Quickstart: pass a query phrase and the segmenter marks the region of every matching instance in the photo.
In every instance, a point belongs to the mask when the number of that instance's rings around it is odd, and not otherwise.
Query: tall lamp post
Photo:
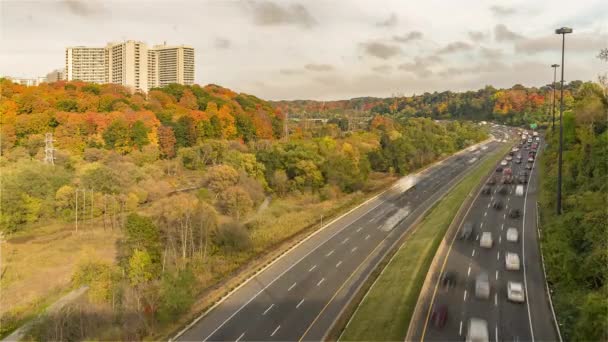
[[[559,141],[558,168],[557,200],[556,211],[557,211],[557,215],[561,215],[562,210],[561,201],[562,175],[562,165],[563,143],[563,111],[564,107],[563,102],[564,78],[564,61],[565,39],[565,35],[573,32],[572,28],[564,27],[555,30],[556,34],[562,34],[562,50],[561,73],[560,102],[560,118]]]
[[[556,72],[557,67],[561,66],[558,64],[554,64],[550,66],[554,69],[554,78],[552,86],[553,90],[553,94],[552,113],[552,132],[554,132],[555,120],[555,96]]]

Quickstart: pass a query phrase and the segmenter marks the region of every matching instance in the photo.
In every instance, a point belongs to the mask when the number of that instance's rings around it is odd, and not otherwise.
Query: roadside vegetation
[[[505,154],[510,148],[506,146],[486,159],[466,176],[442,199],[428,212],[416,227],[412,234],[408,237],[382,272],[359,305],[340,339],[344,341],[403,341],[405,337],[423,284],[437,249],[442,241],[447,230],[461,206],[471,192]]]
[[[427,118],[392,119],[377,114],[362,130],[332,123],[311,127],[304,123],[285,123],[283,112],[263,100],[214,85],[202,87],[173,85],[144,94],[132,94],[120,86],[60,82],[27,88],[1,79],[1,196],[0,228],[4,235],[0,312],[3,335],[46,307],[50,300],[73,288],[89,285],[88,296],[38,321],[28,338],[39,340],[137,340],[170,330],[172,324],[189,311],[212,287],[306,229],[317,227],[322,215],[326,218],[358,203],[397,178],[487,137],[485,131],[468,122],[436,122]],[[45,133],[53,133],[54,165],[45,164]]]
[[[562,194],[563,215],[556,215],[556,191],[559,138],[559,130],[549,130],[546,135],[547,147],[541,158],[541,196],[540,200],[541,216],[541,243],[549,286],[552,291],[553,303],[564,341],[608,341],[608,160],[608,83],[603,86],[590,83],[583,86],[574,93],[574,105],[564,113],[563,181]],[[608,49],[604,56],[608,63]]]

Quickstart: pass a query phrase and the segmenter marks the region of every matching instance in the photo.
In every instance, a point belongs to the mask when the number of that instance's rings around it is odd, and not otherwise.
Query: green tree
[[[140,150],[149,143],[148,133],[148,129],[142,121],[138,120],[132,125],[131,130],[130,140],[132,141],[133,145],[137,147]]]
[[[110,149],[114,149],[122,153],[125,153],[129,151],[131,146],[131,136],[129,126],[127,122],[123,120],[116,120],[111,123],[103,133],[103,137],[105,142],[106,148]]]

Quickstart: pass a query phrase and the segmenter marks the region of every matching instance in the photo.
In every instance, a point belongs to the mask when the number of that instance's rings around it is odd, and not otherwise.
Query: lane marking
[[[317,266],[318,265],[316,265],[312,266],[309,270],[309,272],[313,271]]]
[[[497,306],[497,294],[495,293],[494,301],[494,305]]]
[[[469,277],[471,270],[471,266],[469,266],[468,269],[467,273],[467,277]]]
[[[351,253],[354,253],[356,251],[358,247],[355,246],[355,247],[351,249]]]
[[[362,229],[362,227],[358,228],[356,231],[357,233],[361,231]]]
[[[504,227],[504,223],[502,224],[501,225],[501,231],[503,231]]]
[[[474,249],[473,248],[472,255],[470,256],[474,257],[475,255],[476,250]]]
[[[495,328],[495,339],[497,342],[499,341],[498,334],[498,325],[496,325]]]
[[[326,254],[326,258],[327,257],[331,256],[334,252],[336,250],[331,250],[330,252]]]
[[[344,239],[341,243],[341,244],[345,244],[349,239],[348,237]]]
[[[274,305],[275,304],[271,304],[263,313],[262,315],[264,315],[270,310],[271,310]]]
[[[459,327],[459,336],[463,336],[462,335],[463,322],[461,319]]]
[[[293,289],[296,285],[296,282],[295,282],[288,288],[288,292]]]
[[[503,214],[503,219],[506,219],[506,214],[507,213]]]
[[[279,326],[281,325],[277,326],[277,328],[272,332],[270,336],[271,336],[271,337],[275,335],[278,330],[279,330],[281,326]]]
[[[495,279],[498,280],[499,271],[497,270],[495,273]]]
[[[499,260],[500,256],[500,251],[498,251],[497,254],[497,260]]]
[[[239,342],[244,335],[245,333],[244,331],[235,341],[235,342]]]
[[[490,208],[490,203],[488,203],[487,208]]]
[[[466,301],[467,295],[467,290],[464,290],[463,302],[464,301]]]
[[[499,243],[500,245],[501,241],[502,236],[499,236]]]
[[[303,299],[296,305],[296,309],[300,307],[299,306],[304,302],[304,299]]]
[[[477,234],[476,239],[477,240],[479,240],[480,237],[479,234]]]
[[[370,236],[370,234],[368,234],[365,238],[365,240],[368,240]]]
[[[522,258],[524,282],[524,286],[525,294],[526,298],[529,298],[528,292],[526,264],[525,259],[525,229],[526,225],[525,222],[526,214],[527,200],[529,189],[530,181],[527,182],[524,200],[523,212],[522,223]],[[528,313],[529,326],[531,335],[531,341],[534,342],[534,334],[531,316],[529,300],[526,300],[526,306]],[[532,165],[532,169],[530,172],[530,180],[532,179],[532,175],[535,170],[534,166],[537,158],[535,158]],[[559,334],[559,328],[558,331]]]
[[[484,213],[484,217],[488,216],[487,215],[487,211],[485,212]]]
[[[320,286],[325,280],[325,278],[322,278],[317,284],[317,286]]]
[[[342,263],[342,261],[339,261],[336,265],[335,267],[338,268]]]

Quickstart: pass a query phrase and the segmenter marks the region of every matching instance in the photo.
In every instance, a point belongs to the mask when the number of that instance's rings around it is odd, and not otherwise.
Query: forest
[[[572,109],[565,112],[563,129],[564,139],[563,156],[562,215],[556,215],[556,192],[559,133],[558,129],[546,131],[548,147],[541,156],[541,195],[540,199],[542,238],[542,249],[545,260],[549,285],[552,290],[553,302],[564,341],[608,341],[608,196],[608,92],[596,83],[584,83],[573,95]]]
[[[429,118],[374,115],[364,127],[355,129],[330,121],[319,127],[285,122],[284,110],[251,95],[237,93],[217,85],[197,86],[172,85],[143,94],[131,93],[121,86],[62,81],[28,88],[0,79],[1,145],[1,197],[0,230],[4,233],[2,283],[2,336],[37,314],[67,290],[88,286],[87,297],[38,321],[28,336],[36,340],[81,339],[126,340],[167,337],[181,318],[205,308],[201,300],[221,282],[303,232],[318,228],[322,220],[358,203],[389,185],[397,178],[488,137],[486,132],[474,123],[463,121],[435,121]]]

